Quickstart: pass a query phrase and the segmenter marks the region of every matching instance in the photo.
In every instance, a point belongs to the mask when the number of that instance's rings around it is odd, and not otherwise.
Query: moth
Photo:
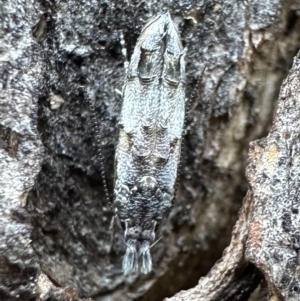
[[[176,28],[168,12],[158,15],[150,20],[143,29],[135,47],[128,68],[123,91],[123,101],[119,125],[120,129],[118,144],[116,149],[115,162],[114,205],[116,214],[124,231],[124,237],[127,248],[123,260],[123,271],[125,275],[134,272],[149,273],[152,269],[152,262],[150,249],[156,238],[156,233],[159,227],[168,216],[174,199],[177,174],[180,159],[181,145],[185,115],[185,57],[186,51],[183,47]]]

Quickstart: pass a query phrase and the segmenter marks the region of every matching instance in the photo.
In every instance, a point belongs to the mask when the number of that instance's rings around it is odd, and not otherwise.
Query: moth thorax
[[[154,241],[155,237],[155,227],[157,223],[157,222],[153,220],[149,220],[136,225],[136,224],[131,222],[129,219],[125,221],[125,227],[124,236],[126,241],[130,239],[134,239],[138,241],[149,241],[150,243]]]
[[[145,176],[139,181],[138,186],[138,190],[145,196],[151,195],[156,189],[157,187],[157,182],[155,178],[151,176]]]

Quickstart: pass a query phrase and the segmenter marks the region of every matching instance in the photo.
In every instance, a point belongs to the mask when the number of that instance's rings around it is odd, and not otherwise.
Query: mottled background
[[[33,155],[32,162],[40,164],[40,169],[25,164],[24,170],[30,172],[21,181],[29,180],[30,194],[22,201],[19,193],[12,202],[7,195],[13,190],[12,179],[21,171],[16,167],[2,167],[12,171],[13,176],[2,177],[2,183],[7,189],[0,212],[9,212],[7,219],[1,218],[0,228],[6,229],[13,219],[17,225],[11,236],[24,237],[23,231],[30,223],[30,229],[24,232],[33,239],[14,249],[16,254],[23,252],[26,259],[25,269],[34,267],[33,280],[44,272],[56,286],[77,288],[82,297],[89,296],[96,300],[161,300],[183,289],[193,287],[221,255],[223,250],[229,243],[230,235],[247,188],[244,174],[249,142],[265,135],[270,127],[281,83],[292,64],[292,59],[300,45],[300,21],[297,1],[191,1],[97,1],[93,0],[43,1],[7,1],[0,10],[1,36],[6,44],[0,50],[0,80],[2,84],[0,110],[0,144],[4,162],[10,162],[13,148],[9,143],[16,134],[21,146],[15,156],[23,165],[27,152],[21,147],[31,140],[36,144],[28,147]],[[109,202],[112,198],[113,186],[113,159],[118,136],[118,120],[122,101],[121,92],[125,75],[124,62],[129,59],[142,28],[150,17],[168,9],[179,29],[183,44],[188,50],[186,58],[188,112],[177,198],[171,215],[163,230],[163,237],[153,249],[154,271],[148,275],[124,277],[120,268],[125,248],[120,231],[116,229],[113,247],[110,251],[111,228],[110,223],[112,214]],[[28,104],[24,104],[15,116],[25,111],[35,135],[22,131],[13,115],[7,123],[7,109],[12,99],[7,97],[9,89],[14,89],[21,99],[28,94],[33,109],[27,113]],[[19,266],[16,259],[4,254],[0,260]],[[103,166],[110,196],[106,196],[101,173]],[[0,289],[11,295],[10,279]],[[98,120],[99,137],[95,136],[94,115]],[[15,203],[21,219],[11,215]],[[101,165],[97,138],[102,149],[103,161]],[[10,274],[9,269],[2,269],[3,280]],[[37,294],[24,284],[24,292]],[[127,57],[122,53],[122,46],[126,49]],[[2,244],[7,250],[7,241]]]

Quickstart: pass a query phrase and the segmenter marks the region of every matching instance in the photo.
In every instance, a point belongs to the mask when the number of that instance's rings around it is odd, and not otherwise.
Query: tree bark
[[[86,300],[91,297],[95,300],[161,300],[185,289],[194,288],[176,295],[169,300],[248,300],[259,295],[268,300],[296,300],[297,290],[298,239],[297,224],[297,148],[299,111],[297,107],[297,58],[283,89],[269,137],[250,144],[247,178],[250,186],[233,232],[230,245],[208,275],[196,285],[199,278],[207,273],[230,241],[230,234],[248,184],[244,176],[249,142],[266,135],[271,125],[280,85],[291,65],[293,57],[300,47],[299,1],[274,0],[270,1],[176,1],[166,4],[154,1],[87,1],[83,0],[24,2],[13,0],[3,2],[0,12],[0,78],[1,82],[0,125],[1,198],[0,217],[0,300]],[[129,59],[140,31],[149,18],[167,8],[178,26],[183,43],[187,48],[187,96],[190,105],[186,121],[186,131],[177,196],[172,213],[163,230],[163,237],[153,249],[154,272],[146,276],[131,275],[125,278],[120,270],[125,247],[120,233],[115,233],[111,251],[111,205],[101,176],[104,167],[110,195],[113,190],[113,160],[118,131],[117,124],[122,100],[120,94],[125,75],[124,60]],[[94,115],[98,117],[99,134],[95,135]],[[103,160],[98,152],[97,141],[101,144]]]
[[[261,285],[260,290],[265,290],[265,300],[299,300],[299,277],[297,269],[299,262],[300,239],[299,232],[300,227],[298,194],[299,190],[300,112],[299,108],[300,96],[300,51],[294,61],[293,66],[282,86],[277,109],[269,135],[265,138],[251,143],[250,148],[246,174],[250,186],[233,232],[230,245],[225,251],[221,259],[212,269],[206,277],[201,278],[198,285],[192,289],[185,292],[181,292],[168,300],[172,301],[187,300],[239,300],[235,297],[245,293],[245,289],[250,287],[256,274],[260,271],[266,284]]]

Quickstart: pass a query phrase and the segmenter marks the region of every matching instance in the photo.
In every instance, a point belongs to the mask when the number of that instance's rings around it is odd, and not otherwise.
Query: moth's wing
[[[132,133],[137,125],[140,123],[142,117],[149,113],[145,110],[145,104],[148,111],[153,109],[149,94],[156,90],[158,83],[153,82],[152,85],[147,85],[147,81],[157,78],[160,67],[162,40],[165,34],[165,15],[159,15],[146,24],[138,40],[131,58],[123,90],[123,101],[120,124],[124,128],[126,133]]]
[[[170,139],[170,143],[172,144],[174,140],[181,140],[182,138],[184,128],[185,114],[185,104],[186,100],[185,95],[185,91],[184,84],[180,84],[173,98],[177,100],[176,101],[175,109],[171,112],[170,117],[169,123]]]
[[[164,158],[166,162],[165,166],[161,170],[158,174],[159,181],[163,190],[168,192],[172,196],[174,192],[174,189],[177,176],[177,171],[179,166],[180,160],[181,146],[185,113],[185,96],[183,84],[179,84],[176,89],[166,87],[164,92],[165,96],[164,98],[166,110],[169,114],[168,118],[164,119],[164,126],[159,125],[160,131],[165,135],[158,135],[155,151],[155,155],[159,158]],[[169,99],[167,95],[171,96]]]
[[[174,140],[170,149],[170,151],[168,160],[165,165],[164,168],[158,170],[156,176],[157,176],[157,180],[161,189],[161,190],[169,195],[169,202],[171,202],[175,191],[175,185],[177,177],[179,163],[180,163],[181,144],[181,140]]]
[[[135,129],[137,126],[139,119],[140,110],[139,109],[141,99],[140,96],[141,95],[140,88],[140,83],[138,78],[133,78],[127,79],[123,89],[123,103],[121,113],[120,123],[120,127],[124,129],[125,133],[129,134],[133,134]]]
[[[147,168],[147,158],[153,149],[153,145],[155,138],[155,117],[157,114],[159,106],[159,80],[162,70],[162,57],[163,45],[162,40],[165,35],[165,15],[160,15],[148,23],[143,30],[138,40],[132,56],[123,90],[123,102],[120,121],[120,131],[119,142],[116,150],[115,163],[115,197],[116,203],[120,202],[124,204],[128,201],[129,195],[129,186],[134,184],[142,169]]]
[[[134,163],[132,159],[131,151],[132,143],[131,138],[122,128],[120,131],[118,144],[116,149],[114,166],[115,170],[114,199],[115,205],[118,210],[119,217],[122,217],[126,215],[125,208],[130,196],[130,187],[135,181],[136,176],[136,172],[134,168]]]
[[[160,22],[150,23],[150,25],[145,28],[138,42],[134,55],[139,55],[138,59],[134,58],[130,71],[131,75],[136,74],[139,81],[140,89],[139,102],[134,104],[138,107],[138,121],[134,130],[134,144],[132,149],[133,155],[137,157],[141,160],[148,158],[152,153],[155,146],[156,134],[156,118],[158,114],[160,105],[160,78],[162,73],[164,44],[162,40],[165,34],[165,26],[164,22],[165,15],[160,15]],[[133,68],[137,68],[136,72]]]
[[[185,51],[182,46],[175,28],[171,20],[170,22],[166,38],[167,42],[164,54],[163,70],[161,80],[160,103],[160,107],[156,122],[157,124],[157,142],[155,148],[154,155],[159,158],[167,160],[171,151],[171,148],[174,144],[176,140],[181,140],[183,131],[185,111],[185,72],[184,59]]]
[[[172,198],[180,157],[181,140],[184,121],[185,106],[184,83],[184,52],[176,30],[168,13],[156,18],[145,27],[136,45],[129,67],[126,82],[124,86],[124,100],[121,117],[121,130],[119,143],[116,156],[116,189],[125,200],[123,192],[127,193],[123,186],[132,183],[144,174],[155,174],[163,193],[169,193],[164,197],[168,203]]]
[[[146,83],[144,83],[140,78],[141,92],[140,97],[142,101],[140,103],[140,112],[139,116],[140,118],[139,122],[136,127],[134,136],[133,155],[139,157],[142,161],[142,157],[149,157],[152,152],[155,145],[156,133],[155,123],[159,108],[159,79],[155,75],[154,79]]]

